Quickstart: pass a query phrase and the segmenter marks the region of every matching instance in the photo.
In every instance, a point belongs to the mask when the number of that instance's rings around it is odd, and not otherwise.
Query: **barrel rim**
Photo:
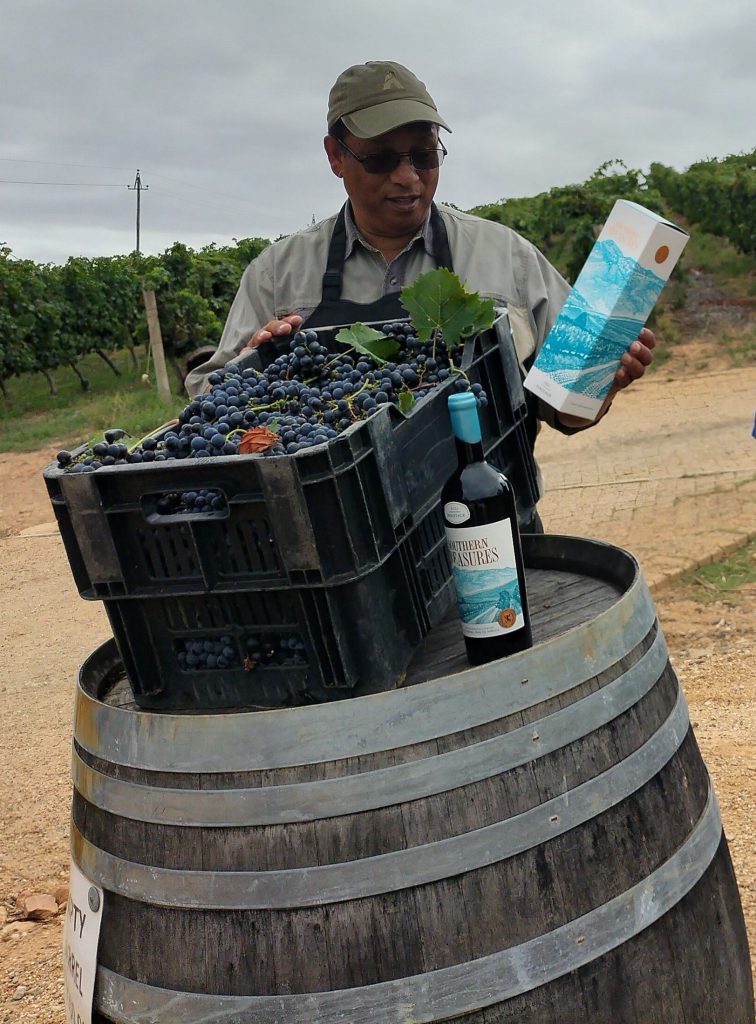
[[[347,773],[303,782],[281,782],[252,787],[184,788],[166,785],[149,777],[139,781],[125,780],[103,772],[86,762],[74,744],[72,771],[74,789],[88,803],[116,816],[144,822],[213,828],[296,823],[369,811],[435,795],[495,776],[547,755],[609,723],[638,703],[659,682],[668,663],[667,646],[659,630],[650,646],[637,662],[612,681],[579,700],[511,730],[446,751],[364,771]]]
[[[180,714],[119,708],[104,704],[90,691],[99,665],[118,662],[114,640],[102,644],[83,662],[78,676],[73,735],[87,752],[123,766],[170,772],[222,772],[280,768],[358,756],[430,740],[503,717],[536,703],[539,698],[529,674],[536,668],[543,699],[576,686],[598,674],[642,640],[657,618],[652,599],[635,556],[622,548],[586,538],[557,535],[523,535],[526,565],[565,571],[582,570],[626,589],[614,604],[593,618],[505,660],[470,668],[408,687],[355,697],[347,701],[269,710]],[[558,687],[548,669],[550,662],[569,683]],[[564,670],[572,659],[574,677]],[[531,664],[536,652],[542,665]]]
[[[552,798],[500,821],[418,846],[410,846],[354,860],[292,868],[265,870],[235,870],[167,868],[123,858],[95,845],[71,822],[71,849],[73,860],[84,874],[103,889],[140,902],[173,908],[212,910],[260,910],[289,909],[363,899],[439,881],[514,857],[591,821],[629,797],[655,778],[676,754],[689,733],[690,724],[687,705],[682,689],[678,687],[676,702],[661,725],[640,747],[597,775]]]

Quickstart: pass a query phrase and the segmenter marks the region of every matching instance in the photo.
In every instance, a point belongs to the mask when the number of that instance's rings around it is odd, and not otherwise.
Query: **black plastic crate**
[[[242,456],[106,467],[89,474],[67,474],[53,465],[43,473],[75,580],[82,597],[95,599],[201,594],[314,586],[350,581],[382,564],[439,500],[441,488],[455,466],[455,451],[449,425],[446,400],[454,383],[448,380],[406,416],[392,405],[346,431],[326,446],[277,459]],[[483,384],[490,404],[480,412],[486,455],[511,476],[522,509],[533,505],[538,497],[535,467],[525,430],[526,407],[520,372],[505,316],[490,330],[465,343],[463,366],[471,381]],[[211,488],[224,496],[220,511],[160,515],[158,501],[165,494],[199,488]]]
[[[270,590],[144,598],[109,598],[104,603],[136,702],[144,708],[168,710],[282,706],[335,699],[389,689],[400,683],[417,644],[444,616],[454,599],[440,507],[434,508],[379,566],[357,579],[342,584]],[[230,656],[214,667],[188,666],[180,654],[196,643],[226,650]],[[299,658],[286,664],[277,663],[277,654],[258,656],[261,651],[276,652],[281,640],[293,637],[302,642]]]

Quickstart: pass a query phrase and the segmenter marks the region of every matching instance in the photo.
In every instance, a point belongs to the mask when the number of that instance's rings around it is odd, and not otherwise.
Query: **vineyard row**
[[[200,346],[217,344],[243,269],[268,244],[266,239],[248,238],[230,247],[207,246],[197,252],[178,242],[158,256],[132,255],[94,258],[73,257],[62,266],[15,259],[10,248],[0,246],[0,388],[12,377],[32,372],[47,374],[63,365],[73,368],[84,355],[131,347],[148,340],[142,297],[143,289],[155,290],[166,355],[175,363]],[[626,198],[663,213],[682,215],[689,223],[730,240],[744,253],[756,254],[756,151],[746,154],[698,162],[682,173],[654,162],[647,176],[615,160],[603,165],[584,183],[557,188],[533,197],[503,200],[473,209],[472,213],[509,225],[536,245],[569,280],[574,280],[616,198]]]

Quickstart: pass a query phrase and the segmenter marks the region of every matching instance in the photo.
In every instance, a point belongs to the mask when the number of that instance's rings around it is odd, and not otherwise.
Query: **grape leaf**
[[[397,340],[382,333],[362,323],[357,322],[348,328],[343,328],[335,335],[336,341],[345,344],[370,357],[381,365],[399,354],[399,344]]]
[[[406,415],[411,411],[416,402],[414,395],[409,390],[404,390],[399,393],[398,400],[399,407],[401,412]]]
[[[496,317],[493,299],[481,299],[477,292],[472,293],[467,291],[457,276],[445,268],[438,268],[419,276],[414,283],[401,290],[401,301],[408,313],[421,341],[430,341],[435,331],[441,331],[448,347],[459,345],[461,339],[491,327]]]
[[[280,442],[279,435],[269,430],[263,426],[259,426],[246,431],[242,436],[240,440],[239,449],[239,454],[256,454],[265,450]]]

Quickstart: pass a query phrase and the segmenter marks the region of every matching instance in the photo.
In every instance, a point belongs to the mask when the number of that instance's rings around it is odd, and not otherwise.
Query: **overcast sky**
[[[683,169],[696,160],[756,148],[756,4],[751,0],[466,0],[117,0],[0,0],[0,238],[19,258],[60,262],[74,255],[111,255],[135,249],[136,193],[127,189],[141,169],[141,249],[154,254],[179,239],[195,248],[253,235],[274,238],[332,214],[343,201],[342,184],[330,173],[322,147],[328,90],[346,66],[374,59],[398,60],[424,80],[452,131],[437,197],[463,208],[583,180],[604,161],[615,157],[644,170],[655,160]]]

